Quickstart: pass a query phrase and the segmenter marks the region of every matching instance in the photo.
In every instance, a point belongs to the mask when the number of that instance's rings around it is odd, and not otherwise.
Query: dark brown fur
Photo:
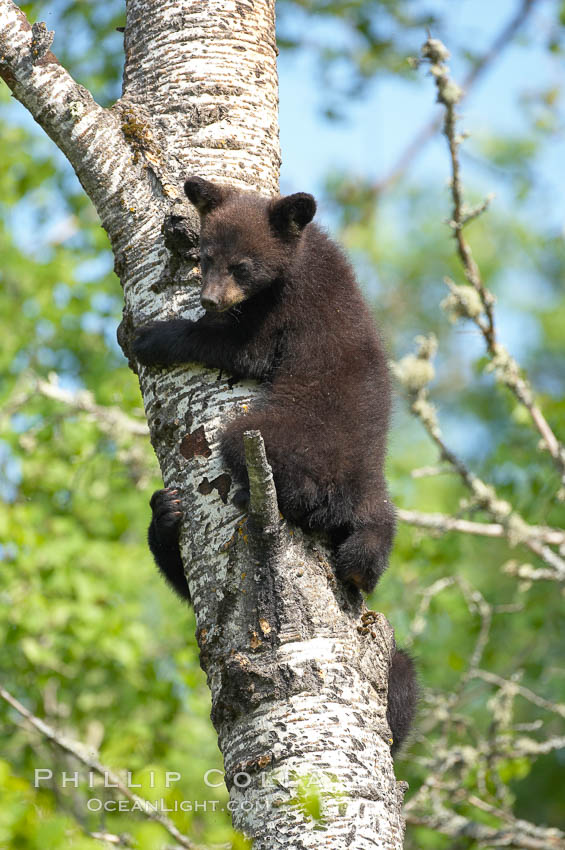
[[[256,195],[240,193],[193,178],[187,182],[187,193],[202,213],[201,252],[203,283],[201,299],[208,311],[197,323],[180,320],[140,328],[134,350],[141,362],[153,365],[196,360],[239,376],[257,378],[264,386],[262,398],[249,413],[226,424],[222,439],[222,452],[241,488],[248,486],[241,433],[256,428],[262,433],[275,479],[280,508],[286,518],[304,528],[328,532],[336,548],[337,576],[370,592],[386,567],[394,533],[394,510],[388,496],[383,470],[390,405],[390,390],[386,358],[373,321],[343,252],[315,225],[309,223],[316,209],[312,196],[299,194],[273,201]]]
[[[311,222],[316,209],[313,197],[302,193],[273,200],[219,186],[195,177],[188,180],[184,189],[201,214],[202,303],[207,313],[196,322],[184,320],[156,323],[138,329],[133,350],[141,363],[166,365],[195,360],[238,376],[258,379],[264,388],[260,399],[250,412],[226,423],[221,440],[222,455],[240,487],[236,499],[244,501],[248,484],[242,437],[244,430],[257,429],[263,435],[283,516],[305,529],[326,532],[335,548],[335,566],[338,577],[370,592],[386,567],[395,529],[394,510],[388,496],[383,470],[390,408],[390,391],[386,357],[371,316],[357,286],[352,269],[339,247]],[[178,545],[179,502],[176,491],[162,490],[152,497],[153,517],[149,531],[149,543],[158,565],[174,589],[189,600]],[[416,701],[416,680],[410,656],[399,650],[393,654],[390,676],[388,715],[396,750],[408,732]]]

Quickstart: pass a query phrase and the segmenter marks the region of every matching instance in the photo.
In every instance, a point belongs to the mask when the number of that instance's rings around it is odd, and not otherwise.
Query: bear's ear
[[[277,235],[286,238],[299,235],[303,229],[313,218],[316,211],[316,202],[312,194],[302,193],[297,193],[281,198],[272,202],[269,209],[269,219],[271,226]]]
[[[205,215],[222,204],[226,199],[230,193],[229,188],[215,184],[197,176],[191,176],[184,182],[184,190],[189,200],[197,209],[201,215]]]

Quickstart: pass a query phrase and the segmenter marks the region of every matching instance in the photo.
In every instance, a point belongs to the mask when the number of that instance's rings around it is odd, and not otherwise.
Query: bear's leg
[[[349,536],[337,547],[336,572],[341,580],[352,583],[367,593],[372,591],[388,564],[388,560],[394,537],[396,527],[394,508],[385,491],[378,506],[366,520],[360,518],[356,520],[350,529]]]
[[[232,473],[236,483],[243,490],[248,492],[249,484],[244,452],[243,433],[248,430],[254,430],[258,428],[256,418],[251,416],[238,417],[227,424],[223,430],[220,440],[220,445],[222,457]],[[259,429],[263,435],[263,430]]]
[[[152,512],[152,519],[148,532],[148,540],[150,549],[161,572],[171,587],[180,597],[190,602],[190,596],[181,558],[178,539],[179,525],[182,515],[177,490],[169,488],[156,491],[150,501]]]
[[[300,525],[305,528],[309,527],[308,517],[321,498],[318,486],[303,467],[300,459],[295,457],[294,446],[288,445],[285,441],[287,434],[295,433],[295,429],[285,428],[283,423],[269,414],[269,410],[262,410],[239,417],[226,425],[221,438],[221,452],[239,487],[233,498],[233,503],[245,510],[249,499],[249,484],[244,452],[243,433],[248,430],[259,430],[264,440],[267,459],[272,469],[276,488],[279,507],[285,519]]]
[[[394,757],[409,733],[415,713],[419,692],[418,681],[413,660],[409,654],[403,650],[395,649],[391,661],[389,673],[387,713],[387,721],[391,731],[393,740],[391,752]]]

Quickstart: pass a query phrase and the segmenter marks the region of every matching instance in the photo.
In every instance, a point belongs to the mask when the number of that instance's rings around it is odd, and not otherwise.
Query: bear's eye
[[[206,252],[201,257],[201,265],[204,266],[208,266],[212,263],[213,259],[212,255],[210,253]]]
[[[241,281],[246,279],[249,275],[251,271],[251,265],[250,261],[242,261],[238,263],[233,264],[228,267],[228,271],[232,274],[235,279]]]

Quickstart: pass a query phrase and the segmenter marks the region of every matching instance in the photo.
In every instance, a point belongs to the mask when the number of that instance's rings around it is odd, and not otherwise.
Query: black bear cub
[[[383,471],[390,406],[390,388],[386,357],[371,316],[356,283],[352,270],[341,250],[312,221],[317,207],[313,196],[303,193],[272,199],[191,177],[185,182],[185,192],[201,215],[200,253],[202,277],[201,303],[206,312],[197,322],[182,319],[153,323],[137,330],[133,352],[143,365],[170,365],[193,360],[226,371],[236,378],[255,378],[263,384],[262,395],[251,411],[226,423],[221,439],[221,453],[239,487],[235,498],[242,506],[249,496],[242,435],[245,430],[260,430],[273,472],[280,509],[285,518],[305,529],[327,532],[335,550],[335,568],[338,578],[369,593],[386,567],[395,531],[395,512],[389,498]],[[164,490],[153,495],[149,542],[158,565],[177,593],[189,598],[178,549],[178,504],[174,491]],[[397,652],[396,669],[402,680],[397,689],[414,693],[413,668],[407,655]],[[402,698],[404,716],[396,720],[395,742],[406,734],[415,700]]]
[[[221,441],[222,454],[240,488],[238,498],[244,500],[247,481],[242,434],[251,428],[261,431],[274,476],[282,516],[305,529],[327,531],[336,547],[335,567],[338,578],[371,592],[387,564],[395,529],[395,516],[385,483],[383,469],[390,405],[389,378],[385,353],[349,265],[341,250],[311,221],[317,208],[313,196],[301,193],[273,200],[219,186],[195,177],[185,182],[185,191],[202,216],[200,248],[202,276],[201,302],[207,313],[198,321],[180,320],[154,323],[139,329],[133,347],[139,362],[152,366],[197,361],[239,377],[257,378],[263,385],[262,398],[250,412],[226,424]]]

